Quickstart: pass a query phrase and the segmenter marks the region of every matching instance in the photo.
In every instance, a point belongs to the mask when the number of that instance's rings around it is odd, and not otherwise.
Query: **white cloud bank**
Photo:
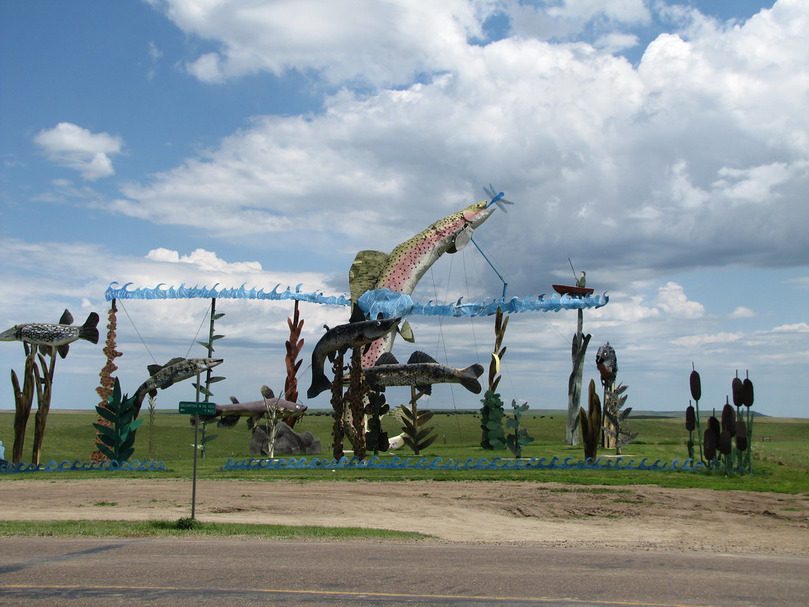
[[[36,134],[34,141],[41,149],[48,159],[57,164],[80,172],[85,180],[92,181],[113,175],[115,171],[112,162],[112,157],[121,153],[123,145],[122,139],[104,132],[94,133],[73,123],[62,122],[50,129],[43,129]]]
[[[326,98],[323,112],[305,116],[259,116],[220,144],[142,182],[127,185],[111,209],[153,222],[195,227],[227,240],[269,233],[280,248],[303,240],[326,251],[384,248],[481,195],[480,186],[490,181],[518,203],[506,218],[499,214],[482,228],[497,258],[520,259],[525,268],[512,273],[515,289],[533,289],[529,275],[546,277],[570,255],[590,271],[612,272],[617,282],[653,276],[659,271],[733,262],[765,264],[809,263],[809,243],[802,231],[809,222],[805,193],[809,184],[809,117],[802,102],[809,96],[809,80],[800,77],[809,61],[804,33],[809,27],[809,6],[793,0],[782,0],[743,23],[721,24],[697,13],[637,2],[610,3],[608,11],[588,2],[568,2],[541,9],[506,3],[456,1],[428,5],[410,2],[191,3],[178,0],[156,3],[184,32],[214,42],[218,50],[189,61],[196,76],[221,83],[249,73],[298,71],[342,87]],[[603,45],[576,39],[576,32],[597,26],[600,39],[676,15],[679,29],[654,38],[635,66]],[[496,41],[485,39],[486,19],[498,14],[510,20],[510,32]]]

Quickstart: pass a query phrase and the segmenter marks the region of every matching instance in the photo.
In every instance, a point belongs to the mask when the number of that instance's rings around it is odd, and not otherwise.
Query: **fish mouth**
[[[16,341],[16,327],[13,327],[1,333],[0,334],[0,341]]]
[[[210,361],[207,365],[208,368],[212,368],[221,364],[224,362],[224,359],[210,359]]]

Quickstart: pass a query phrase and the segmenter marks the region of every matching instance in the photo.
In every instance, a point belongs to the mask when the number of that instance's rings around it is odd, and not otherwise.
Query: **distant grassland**
[[[332,470],[225,472],[220,469],[228,458],[247,458],[250,435],[244,421],[232,428],[219,428],[214,424],[208,425],[208,436],[216,437],[206,445],[206,456],[199,464],[199,478],[240,478],[256,480],[294,479],[357,479],[380,480],[432,479],[445,480],[523,480],[594,484],[648,483],[674,487],[697,487],[809,493],[809,420],[757,417],[754,424],[754,475],[727,478],[717,474],[691,473],[561,470],[485,471],[377,470]],[[156,412],[153,426],[149,424],[148,410],[141,413],[145,423],[138,431],[134,458],[164,461],[169,471],[152,474],[159,477],[190,477],[193,460],[194,428],[190,425],[188,416],[162,411]],[[91,411],[71,412],[52,410],[49,416],[43,449],[43,462],[69,460],[87,461],[94,448],[96,413]],[[680,417],[643,416],[630,420],[633,431],[638,432],[637,440],[623,449],[626,458],[669,461],[686,459],[688,434]],[[479,416],[474,412],[437,412],[431,423],[439,438],[424,452],[424,456],[463,459],[469,457],[513,457],[508,450],[491,451],[480,448]],[[564,444],[565,411],[529,410],[521,422],[536,441],[524,449],[523,457],[583,457],[582,447],[569,447]],[[321,458],[331,455],[331,418],[328,412],[315,412],[305,416],[296,426],[296,431],[310,431],[322,444]],[[6,457],[11,458],[14,412],[0,412],[0,439],[5,443]],[[23,460],[30,461],[35,408],[29,421]],[[55,477],[129,474],[125,473],[70,472],[50,474]],[[388,415],[384,420],[385,429],[391,436],[400,433],[396,420]],[[31,477],[26,474],[0,475],[0,481]],[[405,447],[394,454],[408,457],[413,453]],[[599,455],[613,455],[612,451],[600,450]],[[45,478],[45,474],[37,473],[36,478]]]

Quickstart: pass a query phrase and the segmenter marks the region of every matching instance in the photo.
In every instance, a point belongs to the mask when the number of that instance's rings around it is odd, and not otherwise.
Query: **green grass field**
[[[442,480],[522,480],[588,484],[616,484],[639,483],[675,487],[697,487],[799,493],[809,492],[809,420],[759,417],[755,419],[753,451],[754,471],[752,475],[726,477],[721,474],[591,470],[454,471],[408,470],[300,470],[229,472],[220,470],[227,458],[248,458],[249,433],[243,421],[233,428],[220,428],[209,424],[208,435],[216,437],[207,444],[205,458],[199,462],[199,478],[240,478],[256,480],[358,479],[377,480],[433,479]],[[144,425],[138,431],[134,458],[164,461],[168,471],[152,474],[161,477],[190,477],[193,463],[194,430],[187,415],[158,411],[152,427],[144,410]],[[87,460],[94,449],[94,412],[66,412],[55,410],[50,413],[44,442],[43,461]],[[480,449],[479,419],[476,413],[437,412],[431,423],[439,437],[423,455],[464,459],[468,457],[513,457],[508,450],[494,451]],[[687,433],[682,419],[661,417],[631,418],[632,429],[639,433],[636,441],[623,449],[625,457],[682,461],[687,455]],[[522,424],[536,441],[524,449],[523,457],[583,457],[583,449],[564,445],[565,411],[527,411]],[[307,415],[296,425],[296,430],[312,432],[322,443],[322,457],[331,455],[331,417],[325,413]],[[0,437],[10,458],[13,439],[13,412],[0,412]],[[31,413],[23,460],[30,461],[34,412]],[[63,478],[68,475],[131,474],[127,473],[69,472],[49,474]],[[385,429],[392,435],[399,432],[395,419],[388,417],[384,421]],[[0,475],[1,480],[30,477],[26,474]],[[406,447],[395,452],[400,456],[413,455]],[[599,455],[611,455],[609,451],[600,450]]]

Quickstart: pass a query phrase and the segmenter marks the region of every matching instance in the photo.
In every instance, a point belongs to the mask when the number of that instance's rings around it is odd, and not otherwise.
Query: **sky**
[[[759,413],[804,418],[809,410],[804,382],[809,356],[809,45],[809,4],[803,1],[567,0],[328,1],[172,0],[105,2],[98,0],[0,1],[0,330],[25,322],[57,322],[66,307],[80,324],[94,310],[106,321],[105,289],[110,284],[286,288],[347,294],[349,267],[359,249],[389,250],[441,217],[484,198],[488,183],[516,203],[506,213],[496,210],[473,236],[486,257],[471,246],[439,260],[413,293],[418,301],[478,301],[500,296],[505,279],[508,296],[551,294],[551,284],[574,280],[569,260],[610,303],[584,314],[584,332],[592,334],[583,380],[598,379],[594,352],[607,341],[615,348],[629,406],[639,410],[682,410],[688,405],[691,364],[702,374],[703,410],[723,405],[736,372],[753,380]],[[218,300],[217,355],[224,358],[214,400],[255,400],[262,383],[282,392],[289,302]],[[517,398],[538,409],[565,408],[576,312],[512,314],[505,338],[500,392],[507,405]],[[130,394],[146,377],[146,366],[178,356],[202,356],[208,301],[126,301],[118,314],[118,378]],[[416,344],[396,343],[393,352],[401,361],[417,348],[450,366],[487,365],[494,340],[494,320],[413,317]],[[53,408],[93,408],[104,356],[99,345],[78,341],[57,365]],[[348,321],[344,307],[302,304],[304,348],[299,379],[303,396],[311,379],[310,354],[325,328]],[[481,397],[456,386],[438,386],[422,408],[479,409]],[[195,395],[189,381],[160,393],[157,406],[170,410]],[[0,368],[22,370],[24,348],[18,343],[1,343]],[[406,402],[409,391],[389,388],[389,403]],[[0,395],[0,409],[14,408],[10,387]],[[326,393],[304,404],[329,408]]]

